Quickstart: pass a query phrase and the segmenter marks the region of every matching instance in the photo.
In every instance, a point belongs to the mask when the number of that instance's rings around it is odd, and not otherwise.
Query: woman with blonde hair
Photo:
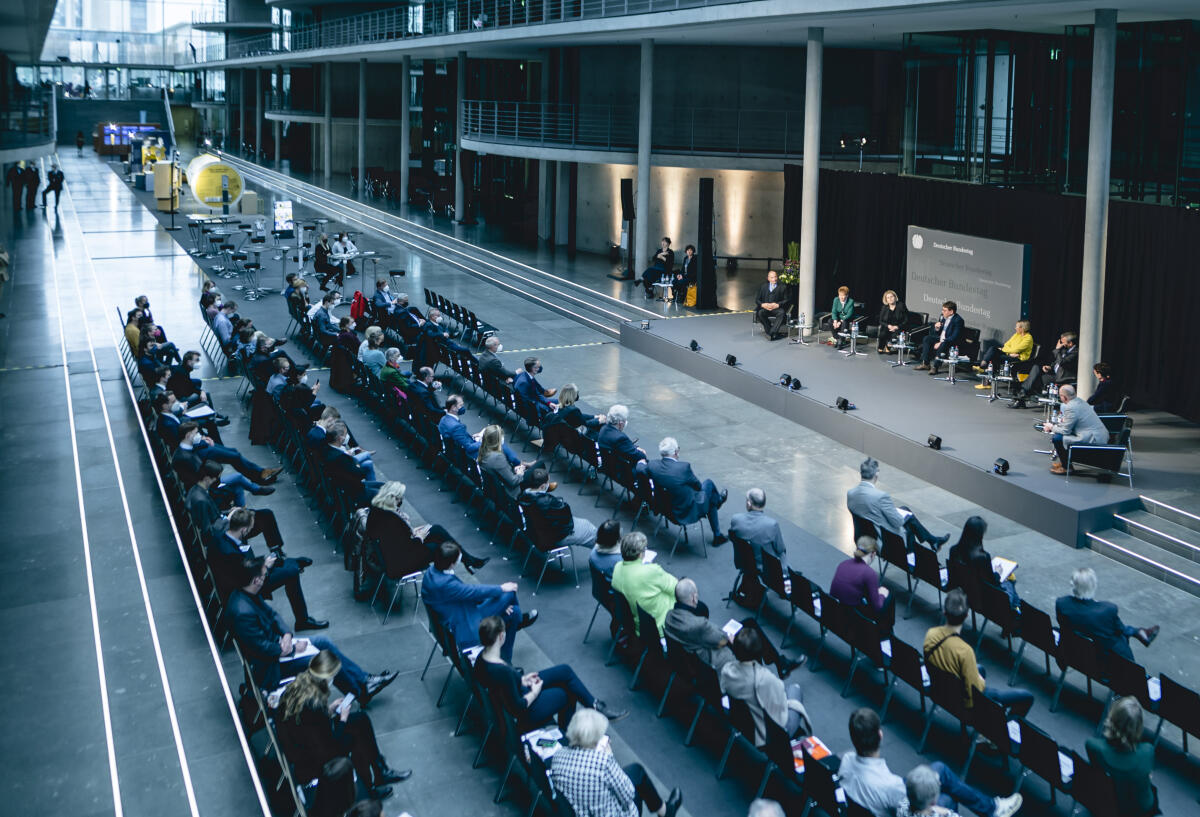
[[[369,326],[365,332],[365,339],[358,349],[358,356],[361,362],[377,377],[386,363],[386,356],[383,346],[385,334],[382,328],[378,326]]]
[[[332,651],[324,650],[316,655],[307,666],[283,692],[275,719],[277,733],[287,755],[294,767],[297,780],[308,781],[319,777],[325,764],[334,758],[348,755],[361,782],[371,789],[371,797],[383,799],[391,795],[390,783],[402,781],[411,776],[411,770],[397,771],[390,768],[380,752],[370,719],[364,711],[351,712],[352,698],[343,697],[330,701],[330,681],[341,669],[341,661]]]
[[[890,352],[890,342],[904,331],[909,319],[908,311],[904,303],[900,301],[895,291],[888,289],[882,296],[882,307],[879,317],[879,324],[877,350],[879,354],[886,354]]]
[[[1034,346],[1034,341],[1030,333],[1031,325],[1029,320],[1023,319],[1016,322],[1013,335],[1002,345],[991,339],[982,342],[979,364],[974,367],[976,372],[985,372],[990,365],[998,367],[1008,361],[1018,370],[1023,372],[1028,371],[1029,366],[1021,366],[1030,360]],[[990,384],[983,383],[975,387],[983,389],[990,388]]]
[[[1114,784],[1116,805],[1115,812],[1125,817],[1147,817],[1161,813],[1158,803],[1157,791],[1151,780],[1155,754],[1153,744],[1143,741],[1143,711],[1137,699],[1132,696],[1118,698],[1110,708],[1104,722],[1102,737],[1092,736],[1085,744],[1089,762],[1107,772]]]
[[[481,472],[494,476],[503,486],[509,497],[514,500],[518,499],[522,478],[526,472],[535,468],[544,467],[540,461],[532,464],[519,463],[513,466],[505,452],[503,429],[497,425],[488,425],[481,434],[480,446],[476,456]]]
[[[428,524],[413,527],[408,515],[401,510],[407,486],[398,481],[388,481],[383,484],[371,502],[371,508],[367,516],[366,541],[379,541],[381,548],[398,548],[397,556],[407,562],[411,560],[423,561],[425,565],[431,563],[440,543],[453,540],[451,534],[440,525]],[[486,564],[490,559],[474,557],[463,550],[463,564],[471,572]],[[419,557],[412,554],[412,547],[417,544],[422,546]]]
[[[543,422],[543,429],[556,424],[562,424],[575,428],[586,427],[589,432],[596,432],[606,420],[605,414],[591,415],[582,411],[577,404],[579,397],[578,387],[573,383],[568,383],[561,387],[558,397],[559,403],[557,410],[548,415]]]

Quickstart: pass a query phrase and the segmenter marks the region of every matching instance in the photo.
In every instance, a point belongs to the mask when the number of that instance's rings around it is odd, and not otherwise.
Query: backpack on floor
[[[361,319],[366,312],[366,300],[361,291],[356,290],[353,297],[350,312],[350,316],[357,321]]]

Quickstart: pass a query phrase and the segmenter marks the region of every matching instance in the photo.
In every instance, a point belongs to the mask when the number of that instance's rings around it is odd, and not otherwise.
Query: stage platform
[[[1050,458],[1034,449],[1050,449],[1050,438],[1032,427],[1044,414],[1039,410],[1008,410],[1007,399],[989,403],[970,378],[952,385],[909,367],[892,367],[895,357],[876,354],[873,340],[862,348],[868,356],[849,358],[829,345],[797,345],[784,340],[769,342],[747,312],[653,320],[645,331],[636,322],[623,326],[621,344],[865,453],[1068,544],[1084,546],[1084,533],[1109,527],[1112,513],[1140,507],[1139,494],[1155,496],[1200,489],[1200,428],[1173,415],[1153,412],[1133,412],[1134,488],[1123,478],[1104,484],[1092,476],[1059,477],[1049,472]],[[802,380],[803,390],[790,392],[777,385],[782,372]],[[1005,477],[992,473],[992,465],[999,456],[1009,461],[1011,470]],[[837,397],[846,397],[857,408],[843,413],[834,407]],[[931,433],[943,438],[940,452],[926,446]],[[735,368],[725,363],[728,353],[737,357]],[[688,346],[693,338],[702,348],[695,353]]]

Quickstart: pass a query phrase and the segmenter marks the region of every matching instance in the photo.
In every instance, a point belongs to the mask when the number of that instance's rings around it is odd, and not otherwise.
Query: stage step
[[[1200,597],[1200,563],[1119,529],[1114,528],[1096,533],[1086,533],[1091,549],[1195,596]],[[1126,524],[1117,519],[1119,524]]]
[[[1176,523],[1147,510],[1114,514],[1114,528],[1189,560],[1200,564],[1200,531]]]
[[[1186,496],[1174,499],[1169,503],[1140,494],[1139,498],[1142,502],[1145,510],[1154,515],[1196,532],[1200,535],[1200,498],[1192,496]]]

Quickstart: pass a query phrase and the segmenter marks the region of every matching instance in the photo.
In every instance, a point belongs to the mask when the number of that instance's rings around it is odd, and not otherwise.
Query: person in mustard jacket
[[[996,340],[983,341],[979,365],[975,366],[975,372],[985,372],[991,363],[998,371],[1006,361],[1011,363],[1015,374],[1028,372],[1028,363],[1032,355],[1034,343],[1030,330],[1031,325],[1029,320],[1024,319],[1016,322],[1014,334],[1001,346]],[[990,388],[989,384],[979,384],[976,388]]]

